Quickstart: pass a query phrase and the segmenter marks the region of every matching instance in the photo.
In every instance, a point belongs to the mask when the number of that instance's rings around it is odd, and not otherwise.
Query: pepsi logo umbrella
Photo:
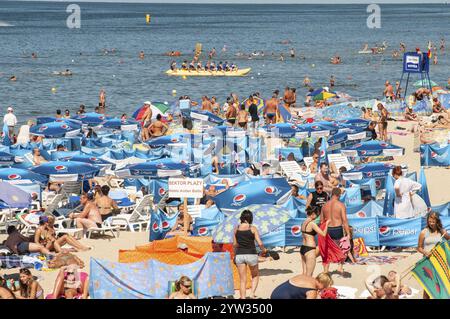
[[[43,184],[47,182],[48,178],[44,176],[30,171],[26,169],[12,168],[3,168],[1,169],[0,170],[0,179],[4,181],[30,180],[31,181],[35,182],[44,183]]]
[[[349,141],[359,140],[364,139],[367,137],[366,131],[354,132],[354,130],[350,130],[346,132],[339,132],[328,138],[327,141],[330,146],[335,145]]]
[[[15,156],[6,152],[4,152],[0,151],[0,165],[13,165],[15,162]]]
[[[80,154],[76,155],[67,157],[60,157],[59,160],[62,161],[70,161],[86,163],[93,165],[104,166],[111,165],[111,166],[115,165],[113,163],[101,158],[85,154]]]
[[[255,204],[269,204],[274,205],[279,203],[289,195],[291,191],[291,187],[284,178],[264,178],[262,179],[254,179],[240,183],[235,187],[230,188],[226,191],[221,193],[214,197],[215,202],[217,207],[222,210],[237,210],[243,207]]]
[[[208,111],[200,110],[192,110],[190,113],[190,117],[194,120],[198,120],[205,121],[220,125],[224,123],[224,119]]]
[[[96,166],[87,163],[72,161],[74,162],[62,161],[52,161],[40,165],[29,169],[35,173],[48,176],[53,175],[67,175],[65,174],[78,175],[79,180],[92,178],[98,173],[100,169]]]
[[[389,144],[383,141],[372,140],[374,141],[367,141],[356,144],[342,149],[341,152],[343,155],[352,157],[359,156],[365,157],[370,156],[377,156],[381,155],[388,156],[400,156],[404,155],[404,148],[394,145]]]
[[[90,113],[84,113],[76,116],[73,118],[80,121],[84,124],[93,125],[99,125],[103,123],[103,122],[108,119],[102,114],[97,113],[93,112],[88,112]]]
[[[122,120],[118,118],[114,118],[112,119],[108,119],[102,123],[103,128],[107,128],[119,130],[125,125],[137,125],[138,123],[139,122],[129,119]]]
[[[225,220],[221,222],[213,232],[213,240],[217,243],[233,243],[235,228],[239,225],[241,213],[245,210],[250,210],[253,215],[253,220],[252,225],[258,229],[260,236],[262,236],[276,229],[287,222],[290,218],[289,210],[280,206],[267,204],[256,204],[254,205],[250,205],[243,208],[225,218]]]
[[[82,122],[78,120],[66,118],[47,117],[38,117],[37,116],[36,121],[38,125],[47,123],[56,122],[64,122],[67,124],[71,124],[81,126],[82,124]]]
[[[172,134],[174,135],[170,135],[158,137],[145,142],[145,143],[151,147],[160,147],[176,143],[181,143],[188,137],[190,137],[190,134]]]
[[[300,131],[299,130],[297,126],[293,124],[289,123],[276,123],[278,124],[273,124],[265,126],[266,131],[270,132],[276,136],[282,138],[290,138],[296,136],[296,133]]]
[[[370,121],[368,120],[363,119],[359,118],[354,118],[352,119],[348,119],[339,121],[339,123],[341,123],[347,126],[351,126],[365,128],[369,125]]]
[[[394,165],[389,163],[380,163],[370,163],[356,166],[352,169],[342,174],[345,180],[358,180],[370,178],[382,177],[386,177],[392,169],[393,169]]]
[[[311,136],[317,136],[315,137],[322,136],[327,136],[335,134],[339,129],[339,128],[335,126],[331,126],[323,124],[317,123],[308,123],[304,124],[298,125],[298,130],[302,132],[306,132]]]
[[[65,137],[69,133],[76,133],[80,131],[81,126],[75,123],[76,122],[71,123],[63,121],[59,122],[55,121],[33,126],[30,129],[30,134],[38,136],[42,136],[48,138],[52,138]]]
[[[0,182],[0,201],[4,203],[11,208],[26,208],[30,205],[32,200],[30,194],[24,191],[17,187],[5,182]]]

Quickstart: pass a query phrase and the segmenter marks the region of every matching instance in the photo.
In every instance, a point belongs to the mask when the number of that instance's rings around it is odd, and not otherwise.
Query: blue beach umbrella
[[[387,176],[392,169],[393,169],[394,165],[389,163],[381,163],[375,162],[377,163],[370,163],[356,166],[352,169],[342,174],[345,180],[357,180]]]
[[[80,180],[92,178],[99,172],[99,168],[91,164],[73,161],[74,162],[62,161],[52,161],[40,165],[35,167],[30,168],[30,170],[36,173],[47,176],[52,175],[60,175],[69,174],[78,175]]]
[[[113,163],[101,158],[100,158],[85,154],[77,154],[79,155],[75,155],[67,157],[61,157],[60,156],[59,161],[67,161],[76,162],[87,163],[93,165],[103,166],[108,165],[114,165]]]
[[[191,110],[190,115],[190,117],[194,120],[204,120],[212,123],[220,125],[224,123],[225,120],[218,116],[208,111],[200,110]],[[197,114],[197,118],[196,116]]]
[[[334,126],[333,127],[331,126],[319,123],[305,123],[307,124],[302,124],[298,125],[298,127],[299,131],[308,132],[309,136],[320,135],[324,135],[326,136],[336,134],[339,128]]]
[[[234,230],[240,222],[240,215],[245,210],[250,210],[253,215],[253,220],[252,225],[258,229],[260,236],[267,234],[284,224],[291,218],[289,210],[280,206],[267,204],[253,204],[245,207],[235,212],[224,219],[216,228],[212,236],[215,243],[232,243],[234,236]]]
[[[269,204],[274,205],[280,202],[290,194],[291,187],[284,178],[266,178],[262,179],[254,179],[240,183],[235,187],[233,187],[213,197],[217,207],[222,210],[235,210],[254,204]]]
[[[122,125],[137,125],[138,123],[137,121],[129,119],[123,120],[122,120],[118,118],[111,118],[113,119],[108,119],[102,123],[102,126],[105,128],[117,129],[117,130],[121,129]]]
[[[83,124],[94,125],[99,125],[109,118],[107,118],[102,114],[101,114],[93,112],[88,112],[90,113],[85,113],[75,116],[73,119],[81,121]]]
[[[345,125],[348,125],[358,127],[365,128],[369,125],[370,121],[368,120],[363,119],[359,118],[351,118],[353,119],[348,119],[339,121],[339,123],[341,123]]]
[[[64,122],[68,124],[76,125],[81,126],[82,124],[82,122],[78,120],[67,118],[63,118],[49,117],[43,116],[45,117],[37,117],[36,119],[36,123],[37,125],[54,122]]]
[[[30,171],[26,169],[14,168],[1,168],[0,171],[0,179],[6,181],[26,180],[30,180],[34,182],[46,183],[48,179],[44,176]]]
[[[13,165],[15,162],[15,156],[6,152],[4,152],[0,151],[0,165]]]
[[[351,146],[343,148],[341,152],[343,155],[352,157],[359,156],[365,157],[370,156],[377,156],[381,155],[388,156],[402,156],[404,153],[404,148],[384,142],[384,141],[373,140],[371,141],[367,141],[355,144]]]
[[[175,161],[171,159],[160,159],[155,161],[139,163],[135,164],[127,165],[124,169],[128,170],[131,176],[147,177],[151,178],[160,177],[161,171],[167,172],[171,172],[175,175],[178,173],[182,174],[184,173],[188,173],[191,165],[183,161]]]
[[[271,132],[277,136],[277,137],[284,138],[289,138],[294,137],[299,130],[297,126],[293,124],[289,123],[278,123],[276,124],[270,124],[263,127],[267,130],[265,131]]]
[[[171,135],[163,136],[151,139],[151,140],[144,142],[151,147],[159,147],[166,146],[169,144],[177,143],[181,143],[186,137],[189,137],[189,134],[173,134]]]
[[[42,136],[48,138],[52,138],[65,137],[67,133],[71,133],[80,132],[81,126],[75,123],[71,123],[63,121],[59,122],[50,122],[33,126],[30,129],[30,135]]]
[[[24,208],[28,207],[31,203],[32,199],[30,194],[24,191],[17,187],[5,182],[0,182],[0,201],[4,202],[8,207],[13,208]]]

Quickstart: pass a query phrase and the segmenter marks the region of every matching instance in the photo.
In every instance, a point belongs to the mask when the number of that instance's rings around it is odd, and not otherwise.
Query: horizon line
[[[364,5],[375,4],[379,5],[396,4],[402,4],[406,5],[411,4],[441,4],[448,5],[448,0],[333,0],[278,0],[216,0],[218,1],[210,0],[162,0],[5,0],[8,2],[35,2],[66,3],[70,2],[75,3],[77,2],[82,3],[101,3],[142,4],[233,4],[237,5],[258,4],[266,4],[270,5],[275,4],[286,5],[284,4],[296,5],[300,5],[304,4],[309,5],[328,5],[359,4]]]

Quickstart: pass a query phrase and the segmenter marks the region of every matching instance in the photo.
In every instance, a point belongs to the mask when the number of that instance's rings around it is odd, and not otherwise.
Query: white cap
[[[152,105],[150,101],[146,101],[145,103],[144,101],[144,105]]]
[[[13,108],[12,107],[8,107],[7,110],[8,111],[13,111]]]

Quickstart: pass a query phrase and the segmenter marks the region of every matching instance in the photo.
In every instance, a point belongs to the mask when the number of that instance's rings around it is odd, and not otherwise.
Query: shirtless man
[[[106,93],[104,89],[101,89],[99,95],[99,105],[101,108],[105,108],[106,104]]]
[[[393,90],[393,88],[389,81],[386,81],[385,84],[385,88],[383,92],[384,95],[386,99],[386,101],[393,101],[395,96]]]
[[[145,57],[144,51],[140,51],[139,56],[139,57],[142,61]]]
[[[341,195],[341,190],[338,188],[334,188],[332,191],[332,196],[330,200],[322,208],[320,218],[320,222],[326,221],[330,221],[328,228],[328,233],[331,238],[335,241],[339,242],[341,238],[350,234],[349,224],[347,219],[346,208],[345,206],[339,199]],[[338,271],[343,275],[343,266],[344,260],[339,264]],[[329,264],[324,264],[324,272],[328,273],[329,269]]]
[[[264,110],[264,116],[266,119],[266,123],[269,124],[274,124],[276,121],[276,116],[278,112],[278,102],[277,95],[273,94],[272,98],[267,101],[266,106]]]
[[[236,121],[237,111],[238,113],[236,106],[237,105],[236,102],[232,102],[229,106],[226,113],[226,118],[229,124],[230,124],[233,126],[235,125]]]
[[[212,107],[212,105],[210,101],[207,96],[203,96],[202,99],[202,110],[207,111],[212,113],[213,112]]]
[[[150,102],[146,102],[145,101],[144,106],[146,109],[142,118],[143,127],[144,129],[142,130],[143,140],[146,141],[150,138],[149,130],[148,129],[151,124],[152,114],[151,104]]]
[[[168,128],[168,126],[161,121],[162,117],[159,113],[156,117],[156,121],[150,125],[149,130],[148,128],[150,136],[153,137],[158,137],[162,136],[167,132]]]

